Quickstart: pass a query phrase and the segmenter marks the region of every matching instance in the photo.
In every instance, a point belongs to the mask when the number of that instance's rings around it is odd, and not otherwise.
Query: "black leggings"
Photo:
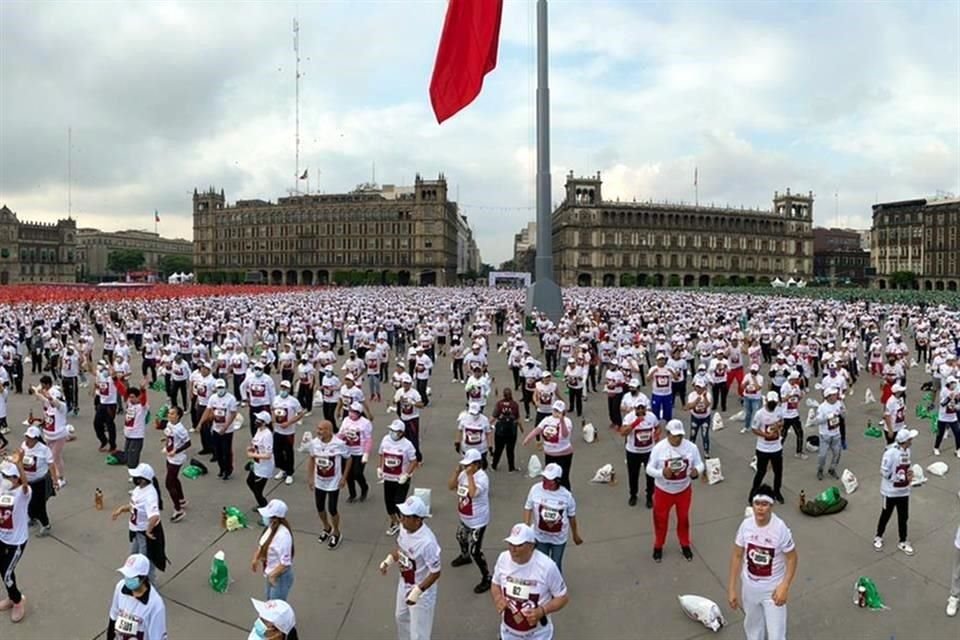
[[[252,470],[248,474],[246,482],[256,500],[258,507],[265,507],[268,503],[263,493],[267,483],[267,478],[258,477]]]
[[[582,417],[583,413],[583,388],[568,388],[568,411],[576,411],[577,417]]]
[[[768,452],[756,451],[757,467],[750,494],[748,498],[751,502],[755,493],[763,481],[767,470],[768,464],[772,467],[774,476],[773,488],[775,497],[781,496],[781,492],[783,468],[783,450],[775,452]]]
[[[365,499],[369,490],[369,486],[364,475],[365,463],[362,462],[362,455],[351,455],[352,461],[349,474],[348,473],[347,482],[349,496],[352,500],[356,498],[356,488],[358,484],[361,491],[361,497]]]
[[[496,470],[502,455],[505,451],[509,470],[513,472],[516,468],[515,463],[515,447],[517,439],[517,426],[515,422],[505,423],[498,423],[495,429],[495,445],[492,460],[492,467]]]
[[[899,542],[905,542],[907,539],[907,526],[909,514],[909,496],[895,497],[882,496],[882,511],[878,522],[876,536],[879,537],[883,536],[885,529],[895,507],[897,511]]]
[[[783,420],[783,430],[782,443],[785,443],[789,435],[791,426],[796,436],[796,454],[802,454],[804,445],[803,428],[800,418],[799,417],[785,418]]]
[[[934,448],[939,449],[944,437],[946,429],[949,428],[954,436],[956,450],[960,451],[960,424],[956,421],[950,422],[938,421]]]
[[[453,378],[457,380],[465,380],[464,372],[463,367],[464,358],[453,359]]]
[[[327,513],[331,516],[338,516],[338,506],[339,490],[327,491],[315,488],[314,492],[316,511],[321,514]]]
[[[47,509],[47,503],[49,496],[49,487],[52,485],[49,473],[39,479],[29,483],[32,490],[31,498],[28,507],[28,517],[32,520],[38,520],[42,526],[46,527],[50,525]]]
[[[19,604],[22,599],[22,595],[18,588],[16,581],[15,570],[18,563],[22,557],[26,542],[20,545],[8,545],[0,541],[0,578],[6,587],[9,599],[15,604]]]
[[[460,556],[472,558],[477,565],[484,579],[489,578],[489,569],[483,552],[482,547],[486,526],[474,528],[470,528],[466,526],[461,522],[457,528],[456,535],[460,550]]]
[[[716,411],[719,405],[722,412],[727,412],[727,401],[729,389],[728,384],[725,382],[712,383],[712,395],[713,397],[712,410]]]
[[[295,434],[284,435],[274,432],[273,439],[274,452],[276,467],[281,470],[288,476],[293,476],[294,472],[294,442]]]
[[[391,516],[397,516],[399,513],[397,505],[405,501],[409,488],[409,482],[402,484],[395,481],[385,480],[383,484],[384,494],[384,502],[387,513]]]
[[[638,453],[627,451],[626,456],[630,497],[637,497],[639,489],[639,478],[641,466],[648,464],[650,456],[650,452],[642,453]],[[654,491],[655,482],[653,477],[645,473],[646,479],[645,490],[647,499],[652,499]]]

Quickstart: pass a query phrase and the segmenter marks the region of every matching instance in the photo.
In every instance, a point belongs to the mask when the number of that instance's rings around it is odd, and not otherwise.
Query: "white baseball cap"
[[[348,408],[350,411],[354,411],[362,413],[364,408],[362,403],[358,402],[359,401],[355,401],[350,404]]]
[[[552,410],[558,412],[564,412],[566,408],[564,401],[560,400],[556,400],[552,405]]]
[[[291,388],[291,384],[289,380],[284,380],[282,381],[281,381],[279,386],[282,388],[287,388],[287,389]]]
[[[0,462],[0,475],[4,476],[13,477],[19,478],[20,474],[18,466],[8,461],[4,460],[3,462]]]
[[[508,543],[515,546],[525,544],[535,543],[536,541],[534,530],[529,525],[522,523],[518,523],[512,527],[510,535],[503,540]]]
[[[128,475],[133,478],[142,478],[151,481],[155,478],[155,473],[151,465],[145,463],[141,463],[132,469],[128,469]]]
[[[295,614],[291,606],[286,602],[282,600],[276,600],[262,601],[251,598],[251,601],[259,617],[266,622],[268,622],[278,629],[282,634],[287,634],[295,627],[296,623]]]
[[[779,402],[779,396],[778,392],[771,390],[766,395],[766,402]]]
[[[35,425],[31,425],[26,429],[25,434],[26,437],[37,439],[41,437],[41,432],[39,428]]]
[[[896,432],[896,443],[903,443],[913,439],[917,437],[919,433],[918,430],[905,428],[902,428]]]
[[[409,374],[405,373],[400,378],[402,383],[407,384],[411,384],[413,380],[411,376]]]
[[[282,518],[286,516],[288,509],[287,505],[284,501],[277,499],[271,499],[266,506],[258,509],[259,514],[266,519],[275,517]]]
[[[892,386],[891,391],[895,393],[903,391],[907,390],[905,386],[900,384],[901,383],[896,383]]]
[[[673,419],[668,422],[666,426],[666,430],[669,435],[685,435],[685,429],[683,423],[677,419]]]
[[[479,462],[482,458],[480,451],[476,449],[469,449],[465,451],[463,458],[459,462],[459,464],[464,466],[475,463]]]
[[[411,496],[404,502],[398,505],[397,508],[402,515],[409,516],[413,516],[422,518],[426,518],[430,517],[426,506],[422,499],[416,496]]]
[[[269,425],[272,421],[272,417],[270,413],[265,411],[260,411],[254,415],[256,420],[264,423]]]
[[[125,578],[130,578],[149,575],[150,569],[150,561],[144,554],[133,554],[128,557],[123,566],[117,569]]]
[[[215,383],[214,382],[214,387],[217,389],[222,388],[226,388],[227,385],[225,380],[221,379],[217,379]]]
[[[640,384],[638,379],[634,378],[628,382],[628,388],[634,389],[639,388]]]
[[[801,376],[799,372],[795,370],[793,372],[792,370],[788,376],[789,381],[790,380],[795,380],[800,378]]]
[[[344,380],[346,380],[355,381],[355,377],[353,375],[348,373],[344,378]]]
[[[548,463],[541,472],[541,476],[546,478],[550,480],[555,480],[561,477],[563,472],[559,464],[555,463]]]
[[[404,424],[401,420],[395,420],[388,425],[388,430],[395,431],[404,432],[406,428]]]
[[[838,388],[832,386],[827,388],[823,392],[825,397],[828,397],[832,395],[837,395],[839,392]]]

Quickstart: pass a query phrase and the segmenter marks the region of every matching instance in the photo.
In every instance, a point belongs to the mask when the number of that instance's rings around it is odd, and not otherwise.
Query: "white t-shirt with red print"
[[[546,626],[539,622],[529,623],[522,611],[543,606],[555,598],[564,596],[568,590],[562,575],[553,560],[541,552],[535,550],[528,563],[518,564],[512,560],[509,551],[503,551],[496,561],[492,580],[494,588],[500,589],[507,603],[500,623],[500,639],[505,640],[547,640],[554,637],[553,623],[548,616]]]
[[[402,473],[406,472],[416,458],[416,452],[412,443],[406,437],[396,441],[388,434],[382,439],[379,449],[379,454],[383,456],[382,472],[385,481],[398,481]]]
[[[668,493],[677,494],[687,489],[691,485],[690,473],[695,469],[702,474],[704,470],[704,465],[697,447],[687,439],[682,440],[678,447],[672,446],[667,438],[655,445],[650,455],[650,459],[647,465],[647,473],[655,478],[655,486],[659,489]],[[669,479],[663,476],[666,468],[671,469],[673,476]]]
[[[775,514],[771,514],[770,519],[765,526],[758,526],[755,517],[751,516],[743,520],[736,534],[735,544],[743,549],[744,559],[742,570],[742,578],[744,582],[762,585],[768,584],[772,587],[782,582],[786,572],[785,556],[794,550],[795,546],[791,531],[787,525]]]
[[[537,541],[554,544],[566,544],[569,534],[569,517],[576,517],[576,502],[570,491],[563,487],[550,491],[546,490],[541,483],[537,483],[529,490],[524,509],[531,511],[533,516],[531,524],[536,536]]]
[[[474,482],[477,492],[475,496],[471,497],[468,491],[469,486],[468,475],[465,471],[461,471],[458,477],[457,495],[458,499],[458,514],[463,525],[471,529],[475,529],[487,526],[490,518],[489,495],[489,478],[483,470],[477,470],[474,475]]]
[[[329,492],[338,490],[346,460],[349,456],[349,452],[345,443],[338,436],[333,436],[329,442],[324,442],[319,438],[312,439],[310,447],[310,455],[313,459],[315,464],[314,487],[320,490]]]

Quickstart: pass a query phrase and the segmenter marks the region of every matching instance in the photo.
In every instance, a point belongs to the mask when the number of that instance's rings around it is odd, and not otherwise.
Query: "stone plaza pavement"
[[[741,614],[727,609],[725,588],[732,541],[743,514],[751,473],[754,436],[738,434],[739,422],[712,434],[712,452],[722,460],[725,481],[713,486],[696,483],[692,512],[694,561],[683,560],[672,527],[661,565],[651,560],[652,514],[641,505],[628,507],[622,440],[607,431],[603,395],[590,395],[585,416],[597,425],[601,440],[589,446],[577,435],[572,479],[584,545],[567,547],[564,565],[572,602],[555,617],[558,637],[613,639],[655,637],[660,640],[711,637],[713,632],[685,617],[676,600],[679,594],[698,594],[717,601],[729,622],[717,637],[742,638]],[[878,479],[882,442],[861,435],[867,419],[878,420],[881,406],[862,404],[866,384],[877,390],[877,381],[866,375],[848,400],[849,444],[841,465],[857,474],[861,485],[842,514],[814,519],[800,513],[796,504],[801,488],[811,497],[829,484],[815,479],[815,455],[805,461],[786,456],[784,492],[788,502],[776,510],[792,529],[799,551],[799,572],[789,600],[789,638],[957,638],[960,622],[944,615],[958,513],[959,460],[953,456],[952,439],[943,446],[950,473],[913,490],[909,533],[917,554],[909,558],[896,550],[896,519],[888,527],[884,552],[876,553],[871,544],[880,507]],[[28,602],[28,617],[15,627],[5,613],[0,620],[0,637],[20,640],[87,639],[104,638],[111,593],[128,550],[126,520],[110,521],[110,510],[127,499],[126,468],[105,466],[92,429],[92,399],[83,395],[81,417],[71,419],[80,437],[66,448],[68,487],[49,503],[54,535],[45,539],[31,539],[16,575]],[[298,453],[298,482],[291,487],[270,480],[269,496],[287,500],[296,541],[295,580],[291,596],[301,639],[395,639],[393,612],[397,575],[379,576],[377,565],[390,549],[380,487],[373,483],[368,502],[341,506],[344,543],[334,552],[315,541],[321,528],[303,470],[304,457]],[[190,504],[185,521],[172,525],[168,504],[163,516],[171,565],[158,581],[165,601],[170,639],[245,639],[256,617],[248,597],[263,597],[263,578],[249,569],[260,527],[226,534],[219,526],[221,507],[234,504],[247,511],[254,504],[240,471],[226,483],[211,474],[196,480],[182,479]],[[458,457],[453,448],[453,427],[463,399],[461,388],[450,383],[450,359],[441,357],[432,382],[434,400],[423,416],[425,467],[414,477],[413,486],[433,489],[433,518],[428,522],[444,547],[434,638],[496,639],[498,623],[489,595],[472,593],[479,576],[475,567],[450,568],[455,553],[456,497],[444,487]],[[499,472],[491,472],[492,520],[484,543],[491,568],[511,525],[520,520],[526,492],[534,481],[521,474],[507,474],[504,462]],[[852,603],[854,581],[863,574],[874,579],[890,610],[876,612],[858,609]],[[207,584],[212,555],[223,549],[234,581],[226,594],[215,593]],[[30,397],[10,395],[11,442],[19,445]],[[914,445],[914,461],[926,466],[933,461],[930,429],[912,417],[909,422],[922,433]],[[164,467],[158,434],[151,433],[143,457],[162,473]],[[619,474],[614,486],[590,484],[595,469],[609,461]],[[491,354],[497,390],[510,379],[501,354]],[[375,405],[375,442],[383,436],[389,418],[383,403]],[[922,369],[911,369],[908,411],[913,416]],[[106,496],[106,509],[96,512],[92,495],[99,486]],[[236,436],[236,454],[244,450],[246,428]],[[517,450],[524,469],[532,450]],[[318,411],[304,422],[311,427],[318,421]],[[725,418],[740,409],[733,399]],[[155,409],[162,400],[153,393]]]

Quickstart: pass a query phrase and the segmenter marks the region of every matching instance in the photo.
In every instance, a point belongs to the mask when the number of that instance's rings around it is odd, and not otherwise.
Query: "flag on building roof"
[[[155,222],[158,223],[159,223],[160,219],[159,215],[158,210],[155,209]]]
[[[437,120],[440,124],[471,103],[480,93],[485,75],[496,68],[499,36],[503,4],[502,0],[449,0],[448,6],[429,90],[431,102]]]
[[[308,169],[305,169],[305,170],[301,176],[298,178],[301,180],[306,180],[308,177]]]

